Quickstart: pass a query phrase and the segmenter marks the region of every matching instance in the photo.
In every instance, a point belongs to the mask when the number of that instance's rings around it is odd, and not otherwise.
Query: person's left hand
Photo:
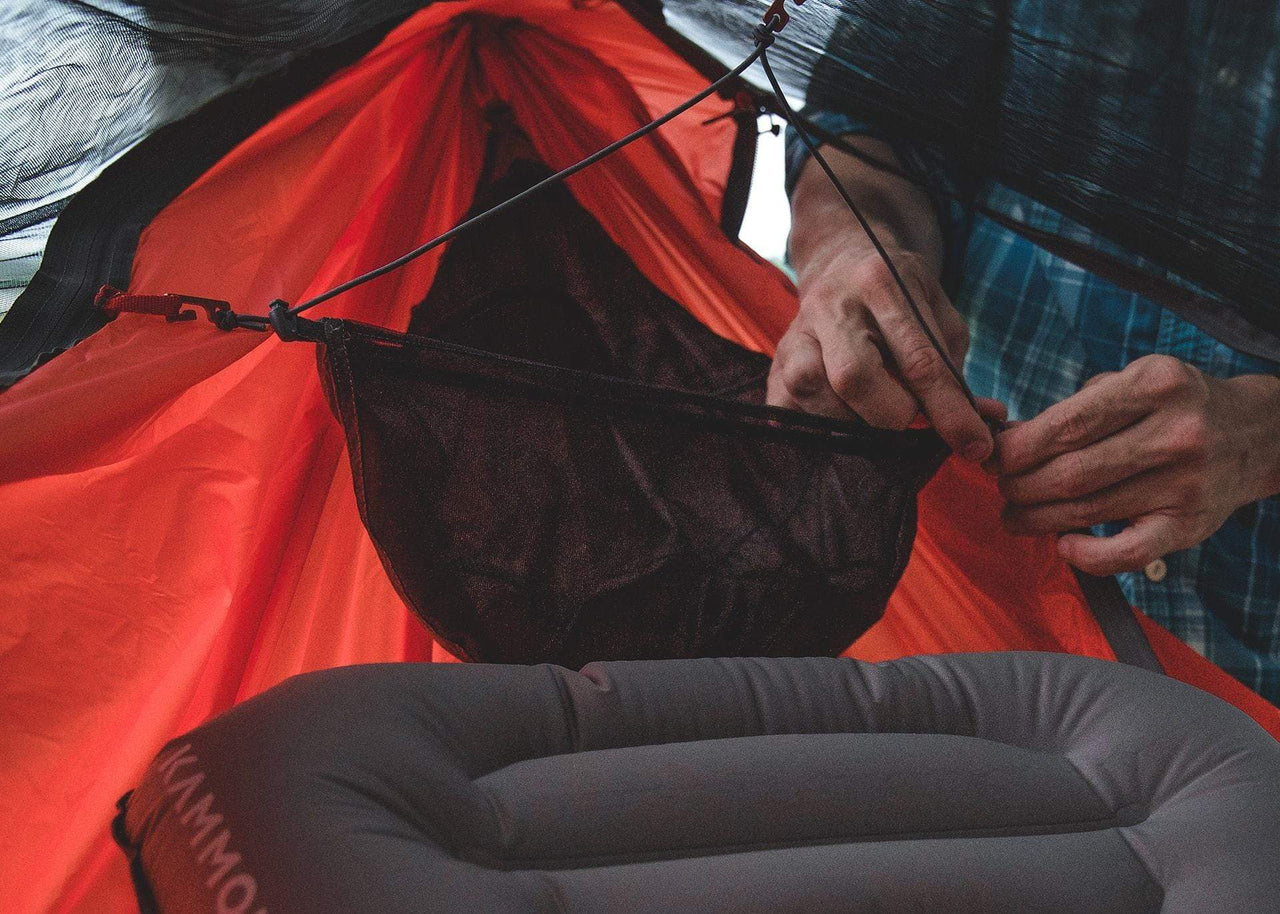
[[[1000,488],[1007,501],[1003,522],[1013,533],[1030,535],[1060,533],[1059,552],[1071,564],[1096,576],[1141,569],[1160,556],[1195,545],[1214,533],[1237,508],[1280,492],[1280,378],[1254,374],[1226,380],[1213,378],[1171,356],[1153,355],[1139,359],[1120,372],[1096,375],[1080,392],[1026,422],[1014,424],[997,438],[997,453],[988,464],[1000,477]],[[1129,521],[1124,531],[1106,538],[1071,532],[1109,521]]]

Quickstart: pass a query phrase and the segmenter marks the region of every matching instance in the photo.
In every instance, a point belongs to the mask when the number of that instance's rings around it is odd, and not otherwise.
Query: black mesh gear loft
[[[409,336],[326,318],[320,358],[332,399],[346,431],[362,516],[399,592],[439,638],[469,660],[579,664],[592,660],[723,655],[837,654],[878,619],[907,561],[914,533],[916,491],[935,471],[946,451],[931,431],[890,432],[762,406],[769,360],[715,335],[649,283],[564,187],[553,187],[454,241],[427,298],[415,311]],[[506,198],[548,174],[545,167],[518,156],[505,176],[481,190],[476,209]]]

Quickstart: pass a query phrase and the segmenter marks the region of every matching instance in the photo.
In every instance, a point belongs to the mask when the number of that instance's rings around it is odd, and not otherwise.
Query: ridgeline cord
[[[781,11],[783,0],[775,0],[764,20],[753,29],[755,48],[742,62],[686,101],[644,126],[515,195],[456,225],[442,234],[385,264],[342,283],[291,308],[282,299],[271,303],[269,316],[239,315],[226,309],[210,315],[219,328],[230,330],[239,327],[258,330],[274,329],[282,339],[316,338],[300,332],[299,315],[346,292],[398,269],[473,228],[482,224],[544,189],[561,182],[653,132],[714,94],[727,84],[737,79],[759,60],[775,96],[779,112],[790,124],[838,192],[885,264],[918,324],[971,405],[977,410],[976,398],[932,329],[889,253],[806,129],[802,118],[791,107],[769,61],[767,51],[788,19]],[[912,181],[911,177],[888,163],[873,162],[877,166]]]
[[[345,282],[298,305],[287,312],[293,318],[311,308],[403,266],[468,230],[475,227],[551,185],[560,183],[635,141],[648,135],[717,92],[726,84],[736,79],[759,59],[764,50],[763,44],[759,46],[739,65],[712,83],[705,89],[657,119],[574,164],[548,177],[510,198],[464,221],[444,233],[384,265]]]

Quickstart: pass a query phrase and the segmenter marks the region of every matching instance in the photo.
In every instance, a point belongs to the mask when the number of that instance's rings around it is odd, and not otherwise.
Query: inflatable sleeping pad
[[[1185,684],[1123,665],[1065,655],[1004,653],[922,657],[875,665],[840,659],[709,659],[597,663],[576,673],[557,667],[413,664],[359,666],[297,676],[165,746],[137,790],[122,800],[115,832],[131,859],[144,910],[171,912],[285,912],[734,911],[1158,912],[1188,914],[1272,911],[1280,895],[1280,745],[1238,710]]]

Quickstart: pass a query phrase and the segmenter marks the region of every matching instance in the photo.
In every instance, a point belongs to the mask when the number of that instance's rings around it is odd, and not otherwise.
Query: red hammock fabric
[[[449,660],[397,598],[358,518],[342,431],[324,403],[311,347],[248,331],[223,334],[205,321],[175,324],[128,313],[0,396],[0,733],[0,889],[9,909],[108,912],[134,909],[123,860],[106,833],[115,803],[166,739],[299,671],[387,660]],[[202,177],[145,229],[130,289],[226,299],[243,313],[262,312],[273,297],[296,301],[373,267],[449,227],[468,209],[481,164],[487,101],[503,98],[548,165],[563,168],[705,86],[707,81],[612,3],[582,9],[566,0],[470,0],[430,7],[401,26],[367,57],[279,116]],[[976,470],[951,462],[921,495],[921,527],[914,556],[886,619],[851,650],[867,659],[937,651],[1031,648],[1111,656],[1068,571],[1046,541],[1009,539],[999,532],[996,488]],[[731,119],[702,123],[731,105],[716,99],[569,182],[577,197],[652,281],[719,333],[767,353],[795,311],[794,290],[779,272],[729,241],[718,227],[735,126]],[[439,263],[431,256],[327,304],[321,312],[403,329]],[[1155,630],[1156,649],[1173,674],[1229,698],[1280,737],[1280,710],[1262,702],[1166,634]]]

